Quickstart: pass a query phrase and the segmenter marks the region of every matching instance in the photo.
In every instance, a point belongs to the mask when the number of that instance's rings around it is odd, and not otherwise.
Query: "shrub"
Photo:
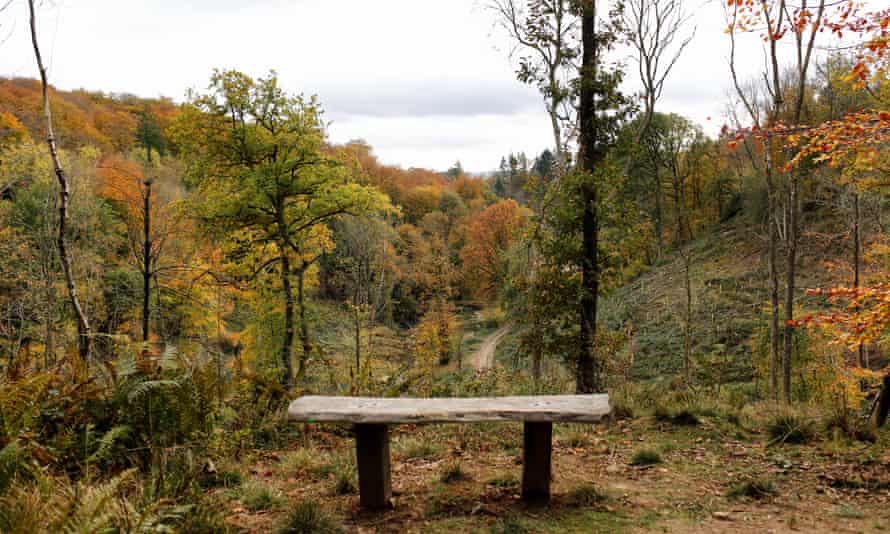
[[[663,461],[660,454],[657,451],[649,449],[643,449],[636,452],[631,459],[630,465],[639,466],[646,466],[659,464]]]
[[[726,495],[730,498],[740,498],[745,497],[755,499],[763,499],[768,497],[777,495],[778,493],[772,481],[764,479],[751,479],[742,482],[731,489]]]
[[[317,502],[309,500],[300,503],[295,507],[277,530],[277,534],[336,534],[342,532],[342,529],[335,523],[334,519],[325,512]]]
[[[786,443],[795,444],[804,444],[812,441],[815,436],[814,426],[812,421],[804,416],[789,411],[775,415],[767,424],[767,431],[770,438],[769,445]]]

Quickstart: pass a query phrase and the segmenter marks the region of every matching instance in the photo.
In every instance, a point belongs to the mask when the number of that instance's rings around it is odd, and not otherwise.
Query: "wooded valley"
[[[54,87],[40,47],[41,5],[0,1],[0,33],[12,9],[28,17],[34,76],[0,77],[0,532],[863,532],[890,529],[890,431],[884,426],[890,412],[890,196],[890,9],[851,1],[728,0],[713,25],[726,26],[725,115],[703,125],[672,110],[661,100],[677,62],[696,47],[696,6],[681,0],[484,0],[479,3],[500,37],[512,42],[516,81],[537,89],[553,142],[536,153],[492,154],[491,173],[468,172],[459,161],[444,171],[385,163],[368,141],[332,142],[323,94],[309,95],[284,84],[277,73],[218,68],[201,87],[174,99]],[[286,421],[289,402],[308,395],[364,397],[487,397],[609,393],[612,415],[605,423],[556,425],[551,503],[536,507],[517,502],[523,435],[516,423],[392,425],[394,488],[391,509],[376,514],[361,509],[351,427]],[[756,77],[741,76],[740,56],[760,62]]]

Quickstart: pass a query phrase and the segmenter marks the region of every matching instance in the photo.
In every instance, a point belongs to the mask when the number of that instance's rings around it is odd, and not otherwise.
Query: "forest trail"
[[[471,357],[471,363],[474,369],[481,371],[488,369],[494,366],[496,348],[501,340],[510,330],[510,325],[505,325],[485,338],[479,348]]]

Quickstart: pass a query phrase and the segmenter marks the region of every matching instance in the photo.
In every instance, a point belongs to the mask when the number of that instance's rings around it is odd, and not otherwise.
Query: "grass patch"
[[[677,411],[671,410],[662,405],[655,407],[654,416],[657,421],[671,424],[675,426],[698,426],[701,422],[698,416],[688,408],[684,408]]]
[[[213,472],[204,472],[200,478],[200,485],[204,488],[231,488],[239,486],[243,483],[244,478],[241,472],[229,470],[221,470]]]
[[[608,496],[592,483],[584,483],[570,490],[568,497],[569,502],[576,506],[583,506],[587,507],[596,505],[608,500]]]
[[[515,476],[511,475],[505,475],[497,477],[491,479],[486,482],[487,485],[496,487],[501,488],[513,488],[519,486],[519,480]]]
[[[866,516],[864,513],[848,504],[842,504],[835,510],[835,515],[838,517],[848,519],[862,519]]]
[[[398,440],[396,444],[397,452],[405,459],[422,459],[434,457],[441,449],[428,439],[426,440],[414,437],[406,437]]]
[[[733,499],[744,498],[759,500],[778,495],[778,492],[774,484],[771,480],[763,479],[751,479],[742,482],[731,488],[726,496]]]
[[[297,504],[296,506],[282,523],[276,531],[277,534],[337,534],[342,532],[341,526],[337,525],[333,518],[327,514],[317,502],[310,500]]]
[[[241,491],[240,499],[243,505],[249,510],[254,512],[264,510],[268,510],[276,508],[281,505],[283,501],[283,497],[277,490],[265,483],[258,481],[250,481],[242,486]]]
[[[440,480],[442,483],[449,484],[462,481],[469,479],[469,475],[463,470],[459,462],[455,462],[446,466],[440,475]]]
[[[312,451],[309,449],[301,448],[282,455],[279,461],[279,470],[285,474],[290,475],[307,472],[317,465],[319,457],[319,451]]]
[[[334,489],[334,493],[338,496],[355,494],[358,490],[356,484],[357,474],[355,466],[350,465],[348,466],[343,466],[337,471]]]
[[[647,466],[659,464],[663,462],[663,460],[659,452],[651,449],[643,449],[636,452],[631,459],[630,465],[637,466]]]
[[[492,525],[490,529],[490,534],[525,534],[531,532],[529,528],[518,518],[514,517],[507,517],[501,521]]]
[[[572,431],[559,441],[572,448],[582,448],[590,445],[590,440],[589,436],[582,432]]]
[[[766,429],[770,438],[769,445],[782,444],[805,444],[811,442],[815,437],[815,431],[813,423],[809,418],[793,412],[785,412],[776,415],[767,422]]]

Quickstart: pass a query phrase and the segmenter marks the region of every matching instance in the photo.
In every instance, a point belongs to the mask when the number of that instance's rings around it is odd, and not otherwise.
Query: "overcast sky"
[[[286,90],[318,95],[327,112],[333,142],[366,139],[385,163],[444,170],[459,159],[467,170],[479,172],[495,168],[503,154],[525,150],[530,156],[551,145],[549,123],[537,91],[515,81],[515,65],[508,56],[509,44],[494,26],[494,15],[483,7],[483,0],[55,0],[40,8],[39,33],[50,68],[50,81],[58,87],[133,93],[142,96],[169,96],[181,102],[188,87],[204,88],[214,67],[238,69],[255,76],[276,69]],[[729,83],[727,62],[728,46],[721,2],[687,0],[689,9],[695,12],[696,38],[670,77],[659,109],[687,115],[712,133],[720,127]],[[27,6],[23,0],[16,0],[0,18],[0,76],[36,77],[37,71],[28,39]],[[760,55],[749,52],[742,60],[752,72],[760,66]],[[628,67],[629,91],[636,87],[632,62]]]

